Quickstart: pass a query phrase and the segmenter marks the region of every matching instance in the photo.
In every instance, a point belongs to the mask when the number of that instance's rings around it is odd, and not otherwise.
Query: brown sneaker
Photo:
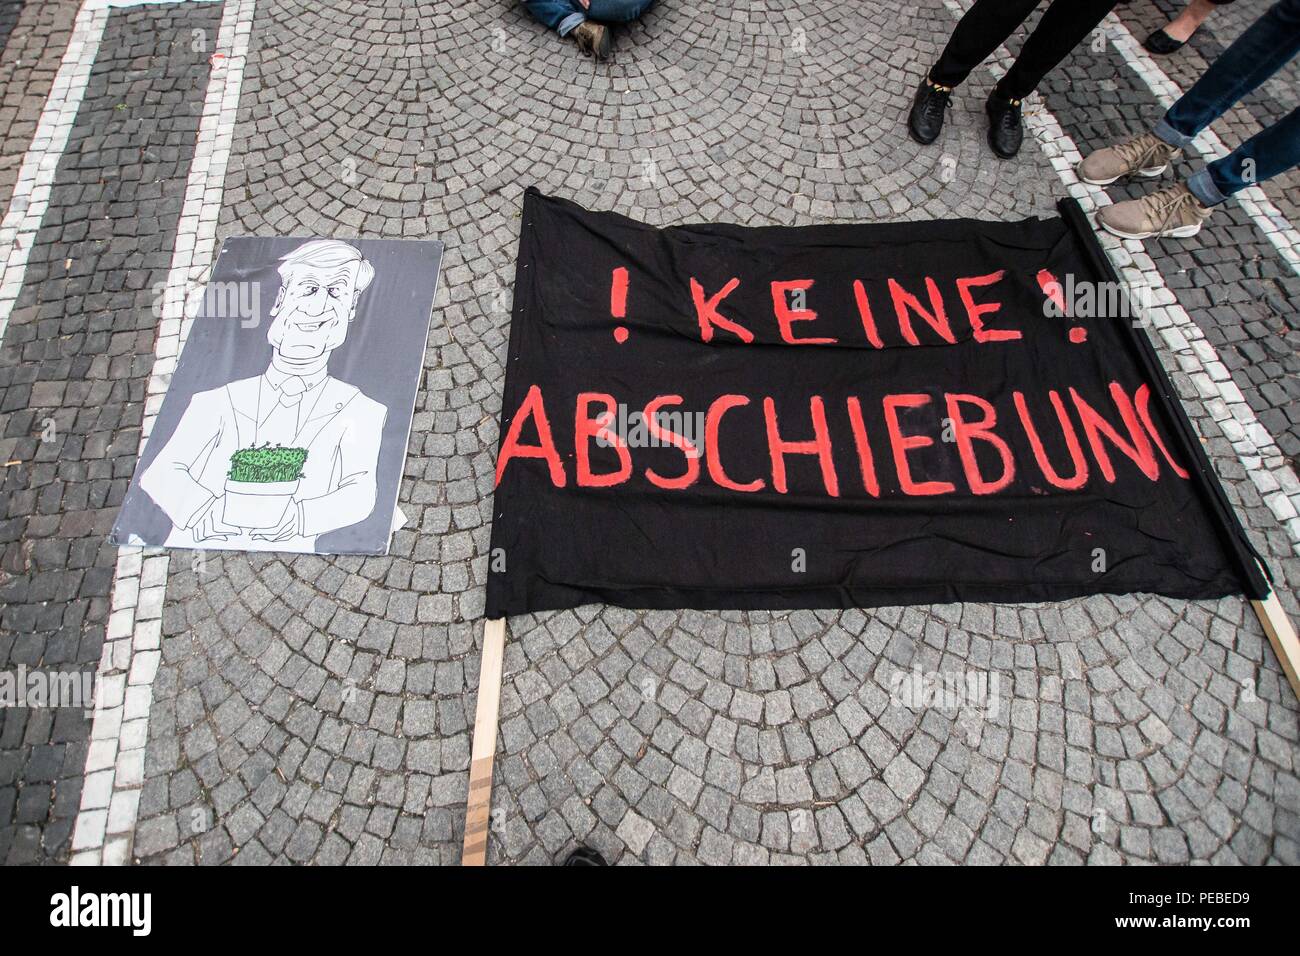
[[[1195,235],[1212,212],[1211,208],[1204,206],[1183,183],[1137,199],[1122,202],[1102,208],[1097,214],[1098,221],[1106,230],[1122,238],[1137,239],[1160,237],[1186,238]]]
[[[581,51],[599,61],[606,59],[611,51],[611,40],[610,31],[605,25],[591,21],[584,21],[571,31],[570,35],[574,37]]]
[[[1102,186],[1110,184],[1123,177],[1135,174],[1144,177],[1159,176],[1167,170],[1170,162],[1179,151],[1150,133],[1145,133],[1129,141],[1096,151],[1081,161],[1076,170],[1079,177],[1085,183]]]

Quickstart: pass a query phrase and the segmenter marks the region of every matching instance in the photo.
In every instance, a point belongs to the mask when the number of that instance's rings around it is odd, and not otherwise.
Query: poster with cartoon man
[[[432,241],[235,238],[223,246],[113,532],[113,542],[187,548],[371,554],[386,553],[392,531],[402,523],[397,498],[443,248]]]

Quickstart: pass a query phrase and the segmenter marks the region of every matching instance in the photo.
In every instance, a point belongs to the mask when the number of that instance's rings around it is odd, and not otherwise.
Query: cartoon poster
[[[382,555],[403,519],[396,504],[437,283],[443,245],[434,241],[302,239],[241,237],[225,241],[116,523],[112,542],[187,548]]]

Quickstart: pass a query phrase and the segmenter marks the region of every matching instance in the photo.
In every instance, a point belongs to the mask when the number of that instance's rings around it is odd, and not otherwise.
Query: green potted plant
[[[279,526],[298,489],[303,474],[302,467],[307,457],[307,448],[268,446],[240,449],[232,454],[225,487],[223,520],[228,524],[249,529],[265,529]]]

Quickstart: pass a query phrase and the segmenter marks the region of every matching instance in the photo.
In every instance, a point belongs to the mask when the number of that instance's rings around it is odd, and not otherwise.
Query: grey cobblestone
[[[980,70],[959,100],[941,144],[922,150],[901,132],[911,90],[953,26],[941,2],[788,9],[768,3],[664,3],[619,36],[616,60],[598,69],[508,5],[480,0],[413,11],[401,0],[333,0],[311,5],[258,4],[219,234],[435,236],[448,244],[399,502],[409,520],[384,558],[233,554],[172,560],[133,855],[148,862],[457,863],[463,831],[500,392],[521,190],[527,184],[655,223],[709,219],[759,223],[1049,215],[1061,185],[1032,142],[1016,164],[988,156],[979,106],[992,77]],[[551,863],[582,840],[618,863],[1077,863],[1214,861],[1294,863],[1300,841],[1297,706],[1247,605],[1239,599],[1189,603],[1133,594],[1040,606],[947,606],[783,613],[647,612],[591,607],[512,619],[504,671],[489,862]],[[94,662],[111,562],[95,513],[110,514],[132,465],[153,321],[136,297],[166,253],[140,235],[141,256],[110,319],[90,331],[118,390],[77,423],[81,460],[113,461],[93,509],[86,479],[13,468],[5,472],[6,513],[57,527],[28,550],[6,538],[0,663],[24,658],[22,635],[42,634],[44,652]],[[1279,441],[1294,431],[1294,330],[1265,313],[1275,294],[1293,319],[1297,290],[1266,243],[1231,209],[1191,246],[1153,248],[1162,272]],[[53,720],[4,717],[0,737],[0,858],[16,863],[60,856],[49,821],[75,812],[85,755]],[[1113,58],[1074,58],[1039,102],[1086,148],[1152,114],[1139,80]],[[0,365],[0,418],[26,461],[38,403],[67,405],[78,384],[63,366],[33,354],[41,313],[26,289],[28,313],[15,312]],[[50,53],[34,49],[41,28],[56,48],[69,4],[26,4],[0,60],[0,74],[28,82],[32,96],[1,98],[0,190],[39,102]],[[990,717],[912,710],[891,699],[891,677],[912,667],[996,674],[1003,703]],[[169,37],[192,23],[165,7],[114,15],[100,59],[115,66],[150,46],[177,64],[123,95],[202,85]],[[1291,546],[1205,409],[1189,408],[1233,502],[1283,583],[1300,574]],[[64,262],[63,222],[50,221],[33,277]],[[168,188],[134,217],[169,238]],[[86,611],[45,628],[46,603],[66,593]],[[1117,89],[1100,112],[1085,109],[1107,81]],[[86,100],[118,119],[107,88]],[[185,176],[180,142],[166,181]],[[15,50],[39,52],[37,66],[17,66]],[[153,25],[129,36],[111,32],[123,23]],[[171,135],[193,118],[175,108]]]

